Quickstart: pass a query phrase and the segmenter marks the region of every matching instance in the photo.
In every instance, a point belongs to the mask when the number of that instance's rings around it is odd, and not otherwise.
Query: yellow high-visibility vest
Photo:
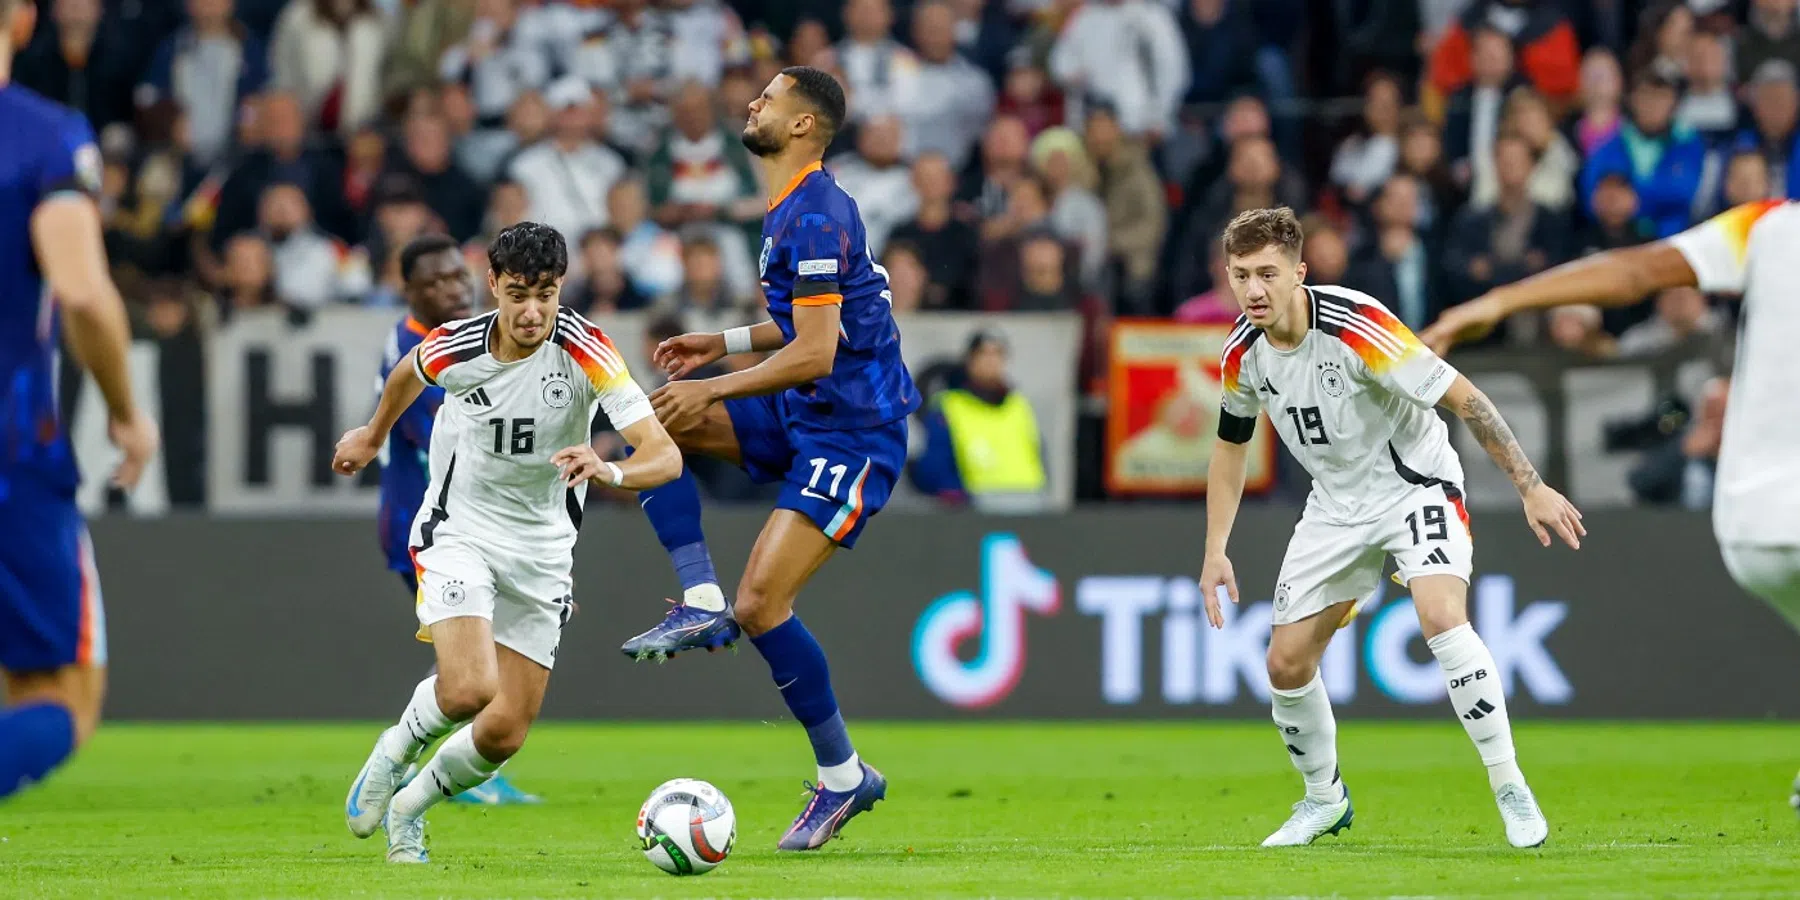
[[[966,491],[971,494],[1036,492],[1045,489],[1046,476],[1041,455],[1040,433],[1034,411],[1028,401],[1015,391],[998,405],[987,403],[965,390],[954,389],[942,392],[936,400],[949,428],[960,476]]]

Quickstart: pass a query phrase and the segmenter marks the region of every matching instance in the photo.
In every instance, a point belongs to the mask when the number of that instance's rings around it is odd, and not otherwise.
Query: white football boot
[[[359,838],[368,838],[381,826],[391,799],[408,767],[407,761],[392,759],[384,752],[382,739],[378,738],[368,759],[350,788],[345,807],[347,825],[352,834]]]
[[[384,828],[387,838],[386,860],[390,863],[403,864],[417,864],[429,862],[429,854],[424,841],[426,820],[423,815],[410,818],[400,816],[390,807],[385,817]]]
[[[1341,799],[1334,803],[1325,803],[1308,797],[1293,805],[1293,814],[1281,827],[1262,842],[1263,847],[1305,846],[1325,834],[1335,835],[1351,827],[1354,817],[1354,809],[1346,787]]]
[[[1509,843],[1515,848],[1532,848],[1540,846],[1546,841],[1549,831],[1547,821],[1528,787],[1522,783],[1507,783],[1494,793]]]

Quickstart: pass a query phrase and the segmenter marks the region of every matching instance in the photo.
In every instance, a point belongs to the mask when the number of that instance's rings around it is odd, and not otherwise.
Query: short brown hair
[[[1238,214],[1227,226],[1223,235],[1223,244],[1228,257],[1240,257],[1255,253],[1271,245],[1277,245],[1292,259],[1300,259],[1304,239],[1304,231],[1292,208],[1284,207],[1253,209]]]

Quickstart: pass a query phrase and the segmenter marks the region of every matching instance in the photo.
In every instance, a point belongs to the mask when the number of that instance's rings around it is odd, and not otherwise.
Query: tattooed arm
[[[1460,373],[1438,403],[1459,417],[1497,465],[1510,478],[1522,497],[1528,522],[1544,546],[1550,546],[1549,530],[1553,530],[1571,547],[1579,549],[1579,537],[1585,534],[1580,512],[1562,495],[1546,485],[1490,399]]]

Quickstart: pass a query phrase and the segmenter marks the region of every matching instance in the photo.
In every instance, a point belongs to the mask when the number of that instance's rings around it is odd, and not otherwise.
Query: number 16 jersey
[[[603,406],[615,428],[623,429],[653,414],[648,399],[630,375],[621,355],[598,327],[572,311],[560,309],[549,337],[528,357],[505,363],[489,352],[498,326],[495,312],[447,324],[430,333],[415,351],[416,372],[427,384],[443,387],[447,393],[435,419],[429,453],[430,483],[412,531],[410,546],[419,551],[452,534],[539,554],[571,553],[582,515],[586,486],[566,487],[551,457],[564,448],[588,444],[595,408]]]
[[[1280,439],[1314,480],[1306,515],[1342,525],[1373,522],[1419,487],[1442,484],[1458,500],[1464,475],[1446,426],[1433,409],[1459,374],[1428,349],[1383,305],[1367,294],[1337,286],[1306,286],[1309,328],[1298,347],[1278,350],[1244,316],[1238,319],[1222,353],[1223,401],[1218,436],[1240,444],[1250,439],[1258,412],[1266,409]]]

